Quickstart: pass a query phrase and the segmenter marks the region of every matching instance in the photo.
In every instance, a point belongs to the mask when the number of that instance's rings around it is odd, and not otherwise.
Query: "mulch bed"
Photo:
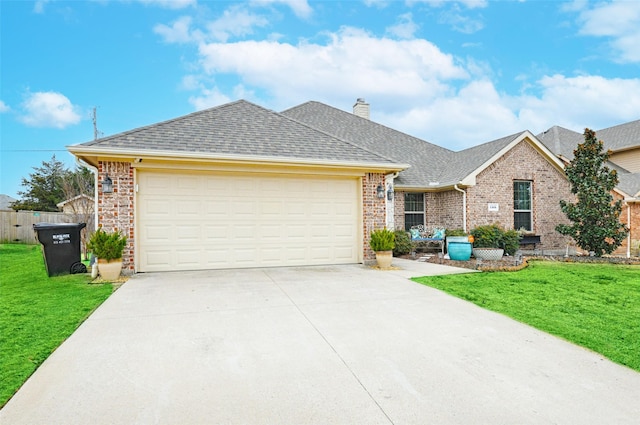
[[[488,261],[478,260],[473,257],[467,261],[459,261],[442,258],[437,254],[429,253],[417,253],[415,257],[409,254],[400,257],[402,258],[462,268],[485,271],[515,271],[520,270],[528,266],[528,260],[532,259],[563,262],[594,263],[624,264],[633,265],[640,265],[640,257],[632,257],[632,258],[608,256],[599,257],[581,256],[527,256],[522,258],[522,262],[518,264],[515,257],[509,256],[504,256],[500,261]]]

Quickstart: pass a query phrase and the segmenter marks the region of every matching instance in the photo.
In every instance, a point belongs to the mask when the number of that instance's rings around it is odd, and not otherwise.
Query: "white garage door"
[[[357,263],[359,259],[359,224],[360,211],[359,180],[354,178],[333,179],[329,178],[278,176],[263,174],[252,175],[173,173],[155,172],[140,170],[138,174],[138,187],[136,221],[138,232],[138,271],[196,270],[205,269]]]

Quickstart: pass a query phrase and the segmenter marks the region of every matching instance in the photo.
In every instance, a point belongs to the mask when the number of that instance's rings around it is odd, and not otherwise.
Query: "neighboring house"
[[[563,163],[528,130],[460,152],[453,152],[368,120],[369,105],[359,98],[352,114],[314,101],[278,113],[242,100],[68,148],[77,158],[98,169],[98,184],[108,177],[113,183],[113,193],[98,193],[98,223],[107,230],[119,229],[129,238],[123,261],[127,272],[356,263],[367,262],[375,257],[367,243],[371,230],[382,227],[407,228],[414,224],[471,229],[477,225],[498,222],[508,228],[524,228],[541,236],[544,249],[565,249],[568,240],[555,232],[555,225],[566,220],[559,207],[559,200],[570,197],[570,186],[563,171]]]
[[[93,214],[95,201],[93,198],[85,194],[81,194],[72,198],[59,203],[55,205],[65,213],[70,214]]]
[[[640,120],[630,122],[599,130],[595,130],[597,139],[602,140],[604,148],[610,152],[610,157],[607,166],[618,171],[619,183],[613,192],[614,200],[623,199],[623,210],[619,220],[628,226],[630,231],[627,239],[621,247],[615,251],[616,254],[639,255],[640,251]],[[574,157],[573,152],[579,144],[584,142],[584,134],[556,126],[536,136],[566,163],[570,162]]]
[[[4,194],[0,194],[0,210],[11,210],[11,205],[17,200],[5,194]]]

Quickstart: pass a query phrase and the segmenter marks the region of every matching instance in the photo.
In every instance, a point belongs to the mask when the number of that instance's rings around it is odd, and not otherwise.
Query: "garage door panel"
[[[248,267],[356,263],[359,259],[359,183],[357,179],[340,179],[257,175],[205,174],[169,174],[140,170],[137,177],[139,184],[137,220],[139,260],[137,265],[140,271],[185,270]]]

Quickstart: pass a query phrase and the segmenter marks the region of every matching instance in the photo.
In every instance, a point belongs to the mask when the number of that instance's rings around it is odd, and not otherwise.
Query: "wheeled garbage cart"
[[[81,230],[86,227],[86,223],[37,223],[33,225],[34,230],[37,234],[37,239],[42,244],[46,268],[49,276],[53,276],[65,274],[86,273],[88,268],[81,262]]]

